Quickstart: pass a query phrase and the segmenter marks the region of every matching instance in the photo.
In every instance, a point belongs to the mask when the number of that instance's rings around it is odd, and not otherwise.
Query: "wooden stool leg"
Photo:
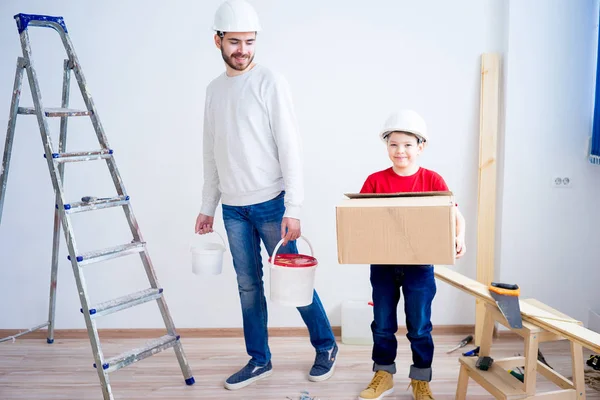
[[[581,345],[573,342],[571,342],[572,368],[573,382],[576,392],[576,399],[581,400],[585,400],[586,396],[585,382],[584,375],[584,365],[582,347]]]
[[[479,356],[490,356],[492,341],[493,343],[493,338],[495,322],[492,313],[490,309],[491,306],[486,304],[485,310],[484,321],[482,329],[480,348],[479,352]]]
[[[457,388],[456,393],[456,397],[455,395],[456,400],[466,400],[467,391],[469,379],[468,370],[466,366],[461,364],[458,380]]]
[[[525,390],[528,395],[532,395],[536,393],[536,387],[537,369],[538,357],[539,339],[537,333],[531,333],[530,335],[525,337],[525,365],[524,378]]]

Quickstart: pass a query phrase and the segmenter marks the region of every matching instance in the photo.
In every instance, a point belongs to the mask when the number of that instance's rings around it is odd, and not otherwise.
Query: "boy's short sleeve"
[[[369,176],[364,183],[362,189],[361,187],[360,193],[375,193],[375,188],[373,180],[371,176]]]
[[[433,186],[432,190],[435,191],[449,191],[449,189],[446,183],[443,178],[439,175],[438,174],[432,182]]]

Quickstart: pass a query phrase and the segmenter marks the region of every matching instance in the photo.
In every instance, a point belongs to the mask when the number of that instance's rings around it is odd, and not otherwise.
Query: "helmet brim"
[[[387,142],[387,139],[390,134],[394,132],[409,134],[411,134],[424,143],[427,143],[427,138],[423,136],[419,133],[408,130],[388,130],[381,132],[380,136],[382,140]]]

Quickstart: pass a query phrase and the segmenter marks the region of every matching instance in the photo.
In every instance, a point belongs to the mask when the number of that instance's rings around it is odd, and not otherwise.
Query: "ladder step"
[[[106,315],[154,300],[162,296],[163,290],[162,288],[151,288],[110,300],[90,307],[89,311],[91,318],[95,318]],[[82,307],[79,311],[83,313]]]
[[[48,117],[55,117],[78,116],[89,116],[90,112],[86,110],[79,110],[63,108],[44,108],[44,114]],[[18,114],[32,115],[36,115],[36,109],[32,107],[18,107]]]
[[[106,159],[112,157],[113,151],[112,149],[102,149],[104,150],[90,151],[81,152],[63,153],[52,153],[52,157],[54,161],[59,163],[72,162],[86,161],[102,159]],[[44,159],[46,156],[44,153]]]
[[[81,254],[77,258],[78,265],[82,266],[115,258],[144,251],[145,247],[145,242],[133,242],[125,245],[121,245],[104,249]],[[71,260],[70,254],[67,258]]]
[[[112,198],[108,198],[94,199],[90,201],[83,201],[66,204],[64,206],[66,214],[71,214],[88,211],[107,208],[120,206],[125,205],[129,203],[130,197],[125,195],[121,196],[117,196]]]
[[[107,360],[105,362],[101,367],[108,373],[113,372],[119,369],[156,354],[175,345],[179,340],[181,336],[165,335],[160,338],[150,341],[143,347],[132,350]],[[94,362],[94,368],[96,368],[96,364]]]

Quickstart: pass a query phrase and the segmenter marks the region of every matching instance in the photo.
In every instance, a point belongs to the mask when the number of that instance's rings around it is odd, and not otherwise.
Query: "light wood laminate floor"
[[[242,338],[181,338],[196,381],[195,385],[186,387],[172,348],[109,375],[116,400],[241,399],[274,400],[299,399],[302,391],[308,391],[311,396],[321,400],[356,399],[358,394],[369,382],[372,376],[371,347],[339,344],[340,350],[335,375],[328,381],[316,383],[306,380],[315,355],[307,337],[272,337],[270,341],[274,371],[272,376],[238,391],[228,391],[223,388],[224,379],[244,365],[248,359]],[[20,338],[13,342],[0,343],[0,400],[102,399],[98,378],[94,369],[89,342],[85,340],[57,338],[54,344],[48,345],[45,340]],[[436,344],[432,386],[436,399],[453,399],[459,370],[458,357],[461,351],[472,349],[472,345],[448,355],[446,351],[465,335],[438,335],[433,338]],[[404,336],[398,335],[399,345],[397,361],[398,372],[395,378],[395,393],[385,399],[412,399],[410,392],[405,390],[408,384],[407,374],[411,360],[409,343]],[[541,350],[551,366],[567,377],[571,376],[569,349],[567,342],[541,344]],[[492,357],[503,357],[523,353],[522,339],[504,337],[495,340]],[[109,357],[137,346],[146,340],[114,339],[103,341],[105,354]],[[493,398],[471,379],[468,394],[468,399],[489,399]],[[552,390],[556,388],[538,374],[538,390]],[[587,399],[600,399],[600,393],[588,388]],[[586,351],[584,361],[589,357]]]

